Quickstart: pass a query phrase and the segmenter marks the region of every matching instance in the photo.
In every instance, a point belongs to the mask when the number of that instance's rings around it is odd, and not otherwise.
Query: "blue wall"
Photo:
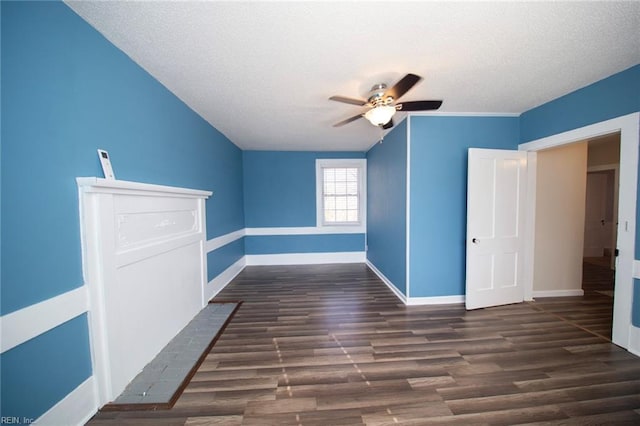
[[[406,295],[406,237],[407,151],[407,120],[404,120],[393,128],[385,137],[383,142],[375,144],[367,153],[367,171],[368,175],[367,188],[367,259],[394,284],[396,288]]]
[[[235,263],[244,256],[245,252],[243,238],[240,238],[217,249],[207,253],[207,279],[210,281],[215,278],[227,269],[231,265]]]
[[[636,65],[630,68],[526,112],[521,115],[521,143],[607,120],[613,118],[640,111],[640,65]],[[634,288],[632,314],[632,324],[640,328],[640,280],[634,280]],[[640,260],[640,183],[636,200],[636,233],[635,258]]]
[[[520,116],[521,143],[530,141],[632,113],[640,110],[640,64],[628,69],[525,112]]]
[[[243,151],[245,222],[247,228],[302,227],[316,227],[316,159],[327,158],[364,158],[365,154],[361,152],[323,152]],[[314,234],[310,235],[265,235],[245,237],[245,254],[313,253],[357,251],[364,251],[364,234]]]
[[[314,234],[310,235],[283,235],[261,236],[249,236],[245,237],[245,251],[247,255],[256,254],[302,253],[320,253],[343,252],[360,252],[364,250],[365,242],[365,238],[364,234]]]
[[[468,148],[517,149],[519,130],[517,117],[469,117],[413,116],[410,123],[410,171],[410,297],[427,297],[465,294],[467,161]]]
[[[46,411],[60,400],[62,396],[67,395],[92,374],[91,359],[88,352],[77,348],[89,348],[89,340],[86,313],[54,328],[48,332],[2,354],[2,372],[0,385],[2,389],[2,416],[35,418]]]
[[[207,202],[207,233],[209,238],[244,228],[242,151],[178,99],[61,2],[1,2],[1,121],[1,188],[2,280],[0,310],[3,315],[69,291],[82,285],[78,200],[75,176],[102,176],[96,149],[103,148],[110,152],[117,179],[211,190],[215,193]],[[84,315],[2,354],[2,415],[37,417],[91,375],[86,319]],[[231,263],[245,253],[241,243],[232,254],[224,253],[226,261]],[[221,267],[214,253],[208,257],[213,271]],[[16,395],[29,395],[28,400],[17,399]]]

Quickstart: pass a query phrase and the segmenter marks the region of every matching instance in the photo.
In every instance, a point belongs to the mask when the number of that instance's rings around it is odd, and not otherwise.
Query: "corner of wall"
[[[380,279],[405,305],[407,304],[407,298],[398,288],[395,284],[391,281],[372,263],[367,259],[366,262],[367,265]]]

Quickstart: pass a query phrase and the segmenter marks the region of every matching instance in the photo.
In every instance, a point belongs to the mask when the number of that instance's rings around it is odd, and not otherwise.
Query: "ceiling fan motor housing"
[[[387,87],[387,85],[383,83],[378,84],[374,85],[369,93],[368,102],[372,107],[382,106],[391,104],[394,100],[392,96],[384,97]]]

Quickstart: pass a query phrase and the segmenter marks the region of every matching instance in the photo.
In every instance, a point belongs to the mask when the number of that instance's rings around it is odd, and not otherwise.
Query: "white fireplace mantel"
[[[111,402],[142,369],[207,303],[205,288],[207,281],[205,241],[206,242],[205,201],[213,192],[192,189],[89,177],[78,177],[77,181],[80,203],[80,216],[84,280],[89,296],[89,320],[93,368],[100,405]]]

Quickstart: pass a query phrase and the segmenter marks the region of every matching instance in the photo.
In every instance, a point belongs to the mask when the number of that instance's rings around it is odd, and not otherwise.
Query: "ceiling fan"
[[[329,100],[367,107],[368,110],[339,122],[333,125],[333,127],[339,127],[354,121],[363,117],[370,121],[373,125],[386,129],[393,127],[393,122],[392,118],[396,111],[416,111],[437,110],[442,104],[442,100],[428,100],[397,103],[398,99],[403,95],[422,79],[420,76],[410,73],[405,76],[392,87],[388,89],[386,84],[382,83],[374,85],[369,93],[367,100],[363,100],[339,96],[331,96]]]

